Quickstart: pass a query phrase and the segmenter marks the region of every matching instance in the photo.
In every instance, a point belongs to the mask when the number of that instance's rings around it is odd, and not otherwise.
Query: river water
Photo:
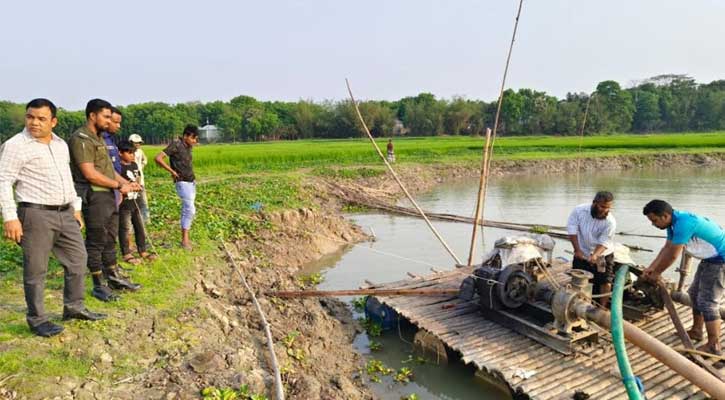
[[[616,196],[613,212],[617,221],[617,231],[658,236],[665,233],[650,225],[641,208],[650,200],[657,198],[668,201],[677,209],[693,211],[725,225],[725,169],[707,169],[685,170],[673,168],[667,169],[556,176],[542,175],[495,178],[489,184],[484,217],[492,220],[565,226],[568,215],[573,207],[582,203],[589,203],[597,190],[609,190]],[[318,289],[326,290],[356,288],[366,280],[379,283],[407,278],[406,272],[425,275],[433,267],[438,270],[454,269],[454,262],[421,219],[372,213],[349,215],[351,219],[369,233],[374,232],[377,241],[350,246],[307,267],[306,271],[322,271],[325,279]],[[381,351],[370,354],[367,335],[357,337],[354,346],[362,353],[380,360],[392,368],[411,367],[415,374],[414,381],[404,386],[387,379],[373,385],[373,389],[384,399],[396,400],[413,392],[421,399],[494,399],[505,398],[494,386],[483,383],[474,377],[474,370],[457,363],[441,366],[430,363],[421,365],[407,360],[411,351],[409,332],[387,332],[375,340],[383,344]],[[422,208],[434,212],[473,216],[478,182],[473,180],[445,184],[416,197]],[[471,236],[471,225],[434,221],[433,223],[460,259],[466,262]],[[631,256],[637,263],[647,265],[664,243],[664,239],[617,236],[616,241],[651,249],[655,252],[634,252]],[[485,227],[483,241],[477,244],[475,260],[479,260],[499,237],[517,233]],[[570,243],[558,239],[553,256],[570,259]],[[664,274],[675,279],[674,266]],[[409,206],[406,199],[399,204]]]

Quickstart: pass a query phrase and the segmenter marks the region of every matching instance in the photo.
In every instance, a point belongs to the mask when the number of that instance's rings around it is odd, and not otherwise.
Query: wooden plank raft
[[[616,358],[608,332],[601,334],[597,344],[580,344],[573,355],[564,355],[537,342],[484,318],[477,303],[479,299],[468,302],[450,296],[394,297],[377,296],[378,300],[391,307],[413,324],[435,336],[460,355],[464,363],[472,364],[480,370],[506,383],[512,393],[536,399],[571,399],[576,392],[587,394],[593,399],[621,399],[627,397],[616,362]],[[635,346],[627,343],[628,356],[635,375],[642,379],[647,399],[704,399],[708,396],[681,376]],[[436,273],[426,276],[379,285],[374,288],[406,288],[449,289],[458,288],[462,279],[472,272],[470,268],[461,268],[456,270]],[[654,310],[635,325],[673,348],[681,344],[667,311]],[[676,304],[677,312],[686,328],[692,324],[691,308]],[[568,266],[559,262],[552,268],[555,279],[563,284],[570,279],[564,273]]]

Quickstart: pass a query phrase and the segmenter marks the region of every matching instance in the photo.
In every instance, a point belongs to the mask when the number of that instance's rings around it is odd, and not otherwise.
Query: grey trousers
[[[703,260],[699,264],[692,282],[688,290],[689,295],[692,303],[692,307],[695,314],[702,314],[706,322],[714,321],[721,319],[719,309],[725,295],[725,264],[708,262]]]
[[[27,316],[27,322],[33,328],[49,320],[44,310],[44,300],[45,278],[47,273],[49,257],[52,252],[64,268],[64,285],[63,302],[65,307],[76,310],[83,310],[84,282],[84,276],[87,260],[87,256],[79,225],[74,217],[72,207],[63,212],[30,208],[18,208],[18,217],[22,224],[23,234],[20,244],[23,250],[23,272],[25,297],[28,309]]]

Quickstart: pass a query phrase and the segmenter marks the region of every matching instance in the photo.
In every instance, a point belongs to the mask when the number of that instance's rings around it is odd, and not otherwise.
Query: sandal
[[[714,348],[708,344],[707,343],[703,345],[696,348],[699,351],[711,354],[715,356],[722,356],[722,351]]]
[[[138,265],[142,263],[142,260],[136,258],[131,254],[127,254],[122,257],[124,262],[134,265]]]
[[[145,260],[148,261],[153,261],[157,259],[158,257],[158,255],[154,253],[144,252],[139,255]]]

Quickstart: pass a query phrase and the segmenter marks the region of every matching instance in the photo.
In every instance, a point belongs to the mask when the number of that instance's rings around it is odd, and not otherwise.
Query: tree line
[[[610,80],[599,83],[593,93],[569,93],[562,99],[531,89],[505,90],[499,132],[503,135],[579,135],[586,112],[585,135],[621,133],[672,132],[725,130],[725,79],[701,85],[687,75],[666,74],[653,77],[623,89],[618,82]],[[222,130],[222,141],[291,140],[313,138],[344,138],[361,136],[361,132],[354,108],[349,101],[329,101],[265,102],[243,94],[228,101],[198,102],[171,104],[152,102],[119,107],[124,115],[122,135],[138,133],[149,143],[161,143],[179,135],[186,124],[213,124]],[[392,136],[481,135],[487,126],[492,128],[498,100],[488,102],[463,98],[439,99],[429,92],[395,101],[363,101],[358,105],[373,136]],[[0,100],[0,141],[22,130],[24,118],[24,105]],[[85,122],[84,111],[71,111],[59,108],[57,134],[66,137]]]

